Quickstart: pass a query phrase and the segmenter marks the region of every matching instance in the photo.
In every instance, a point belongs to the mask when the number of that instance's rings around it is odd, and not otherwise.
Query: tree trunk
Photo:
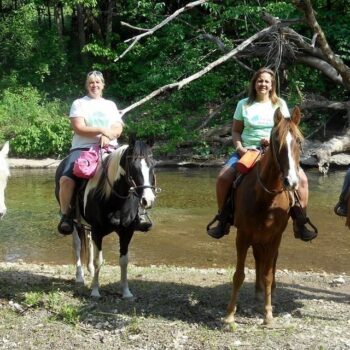
[[[78,40],[80,52],[80,54],[82,50],[85,45],[86,41],[84,26],[84,22],[85,20],[84,15],[84,11],[82,6],[81,5],[77,5],[77,13],[78,31]]]
[[[113,23],[113,10],[115,7],[115,0],[109,0],[108,3],[107,13],[106,22],[106,45],[109,49],[111,45],[111,36],[113,29],[112,25]]]

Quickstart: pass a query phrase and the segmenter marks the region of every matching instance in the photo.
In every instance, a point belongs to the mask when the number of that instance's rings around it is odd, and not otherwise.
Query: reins
[[[273,195],[277,195],[287,190],[282,186],[283,187],[279,190],[269,190],[263,183],[259,173],[260,166],[260,162],[258,162],[257,167],[257,178],[258,182],[266,193]],[[281,173],[282,173],[280,165],[276,154],[275,147],[274,143],[272,139],[272,133],[271,136],[271,140],[270,145],[273,156],[275,162],[278,166],[280,174]],[[265,152],[263,149],[263,153]]]
[[[268,193],[269,194],[276,195],[281,193],[287,190],[283,187],[279,190],[269,190],[263,183],[261,178],[259,174],[260,164],[260,162],[258,162],[257,167],[257,173],[256,171],[258,183],[260,184],[264,191]]]

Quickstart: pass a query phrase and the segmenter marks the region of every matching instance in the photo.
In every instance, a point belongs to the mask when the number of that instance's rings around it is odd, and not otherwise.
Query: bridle
[[[260,162],[258,162],[256,175],[257,173],[257,178],[258,182],[265,192],[272,195],[276,195],[281,193],[285,191],[287,191],[284,186],[282,184],[282,188],[278,190],[271,190],[266,187],[263,183],[260,174]],[[271,147],[271,153],[272,153],[275,164],[277,164],[280,174],[282,174],[281,166],[277,157],[276,146],[274,140],[274,133],[272,130],[270,140],[269,147]],[[264,154],[266,149],[264,149],[263,152]]]
[[[128,155],[126,155],[126,159],[125,174],[126,182],[129,187],[128,194],[126,195],[121,195],[115,190],[113,185],[108,177],[107,169],[108,163],[108,158],[103,161],[101,156],[102,171],[106,179],[106,180],[111,189],[111,192],[117,197],[121,199],[128,199],[132,194],[140,198],[141,198],[140,191],[138,190],[143,190],[149,188],[153,190],[155,194],[161,193],[161,189],[156,187],[156,177],[152,169],[154,181],[154,185],[137,185],[133,178],[130,174],[130,159],[134,159],[138,158],[141,159],[145,159],[145,157],[141,156],[136,157]],[[154,158],[151,154],[148,158]]]

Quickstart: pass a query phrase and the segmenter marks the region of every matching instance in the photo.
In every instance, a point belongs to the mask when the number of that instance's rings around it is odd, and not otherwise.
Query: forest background
[[[140,137],[154,136],[156,143],[156,154],[160,157],[173,157],[188,152],[204,159],[224,156],[231,152],[230,127],[236,103],[245,96],[252,73],[261,66],[269,66],[277,72],[279,94],[288,101],[289,108],[300,104],[304,115],[302,129],[306,138],[317,138],[325,142],[336,133],[347,137],[350,117],[350,4],[348,0],[280,1],[248,0],[194,1],[175,0],[167,1],[136,0],[0,0],[0,144],[9,139],[11,146],[11,155],[16,157],[41,158],[50,156],[63,157],[69,150],[72,134],[68,118],[69,109],[73,100],[84,95],[84,84],[87,71],[96,70],[103,72],[106,80],[105,97],[113,100],[122,111],[126,129],[123,141],[127,142],[126,135],[132,131]],[[349,143],[346,138],[341,150],[348,150]]]

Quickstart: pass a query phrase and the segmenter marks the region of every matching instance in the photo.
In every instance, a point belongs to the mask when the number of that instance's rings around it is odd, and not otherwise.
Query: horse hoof
[[[134,299],[134,295],[129,291],[128,292],[124,292],[122,295],[122,298],[125,299],[132,300]]]
[[[233,314],[229,314],[231,315],[228,315],[224,318],[222,320],[223,323],[228,324],[234,324],[235,322],[235,318]]]
[[[272,316],[267,316],[269,317],[265,317],[263,323],[263,325],[269,326],[273,324],[273,320],[274,320]]]
[[[101,296],[98,290],[92,290],[91,295],[91,297],[98,299],[101,297]]]

